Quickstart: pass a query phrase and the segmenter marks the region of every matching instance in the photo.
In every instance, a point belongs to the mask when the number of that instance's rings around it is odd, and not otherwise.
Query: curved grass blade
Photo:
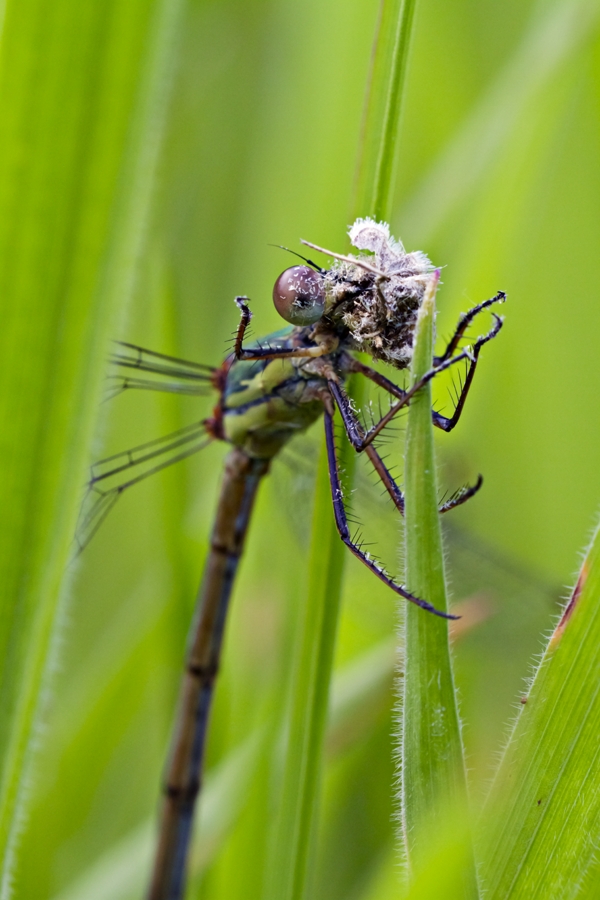
[[[2,899],[11,893],[17,843],[25,813],[33,760],[57,652],[63,618],[64,581],[91,442],[109,332],[129,296],[145,228],[165,109],[180,0],[135,0],[131,3],[73,4],[66,0],[51,4],[31,0],[8,8],[0,53],[0,246],[3,326],[0,336],[2,423],[0,516],[0,579],[3,585],[0,639],[0,874]]]
[[[523,702],[499,767],[480,823],[482,876],[487,898],[568,898],[578,896],[596,859],[600,820],[600,752],[598,744],[598,723],[600,719],[600,529],[596,530],[576,587],[551,638]]]
[[[343,556],[337,548],[341,543],[333,522],[328,529],[322,526],[331,518],[331,503],[327,457],[323,447],[318,466],[313,521],[313,537],[310,554],[308,591],[302,614],[301,632],[298,638],[295,674],[292,684],[291,714],[286,737],[286,754],[277,831],[266,894],[270,898],[301,898],[305,894],[316,815],[320,768],[322,761],[323,745],[343,571]]]
[[[401,788],[400,807],[402,835],[411,880],[421,874],[427,862],[432,832],[451,817],[464,818],[467,809],[465,774],[448,639],[448,622],[408,604],[404,610],[405,650],[403,692],[399,713],[400,725]],[[447,604],[431,414],[431,391],[429,384],[416,394],[409,407],[406,443],[405,474],[406,523],[405,530],[406,583],[410,591],[434,604],[437,609],[446,610]],[[413,383],[430,368],[433,355],[433,331],[436,291],[439,273],[432,276],[420,311],[416,329],[411,378]],[[477,898],[478,893],[473,856],[469,851],[454,897]]]
[[[396,152],[405,81],[416,0],[381,0],[360,137],[360,142],[350,222],[360,215],[369,215],[375,218],[388,220],[393,193],[394,173],[397,157]]]
[[[341,592],[345,549],[340,540],[333,519],[326,453],[322,446],[316,484],[307,595],[303,608],[292,686],[292,696],[279,811],[275,821],[274,846],[266,881],[266,895],[269,900],[299,900],[306,896],[317,817],[324,734]],[[406,64],[415,0],[382,0],[379,22],[373,49],[373,64],[366,99],[362,139],[358,157],[356,186],[351,219],[359,215],[385,216],[389,208]],[[340,468],[345,471],[347,484],[351,484],[355,454],[344,435],[339,448]],[[354,401],[360,405],[359,387],[356,383],[349,388]]]

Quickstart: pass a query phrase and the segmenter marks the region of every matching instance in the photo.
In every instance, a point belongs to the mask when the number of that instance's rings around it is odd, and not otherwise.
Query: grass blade
[[[460,734],[448,640],[448,622],[407,603],[405,611],[405,655],[401,720],[401,819],[404,842],[411,878],[421,870],[431,842],[431,831],[451,814],[464,816],[466,808],[466,786]],[[447,608],[443,553],[437,501],[438,497],[431,416],[431,391],[428,383],[411,402],[408,416],[405,469],[406,529],[406,577],[408,589],[444,612]],[[416,330],[411,378],[413,384],[431,367],[436,288],[439,277],[437,272],[431,279],[420,311]],[[478,897],[473,857],[463,867],[460,887],[454,897]]]
[[[345,549],[338,536],[331,509],[331,497],[325,449],[323,445],[316,483],[307,598],[303,606],[296,662],[292,683],[291,708],[280,805],[270,870],[267,876],[267,897],[271,900],[300,900],[306,895],[317,814],[325,726],[341,592]],[[362,140],[358,157],[356,185],[351,219],[358,215],[386,216],[390,203],[402,96],[415,0],[383,0],[373,51],[373,61],[363,120]],[[339,446],[340,469],[345,472],[347,485],[351,483],[355,454],[344,435]],[[356,403],[358,385],[349,390]]]
[[[2,581],[0,769],[0,821],[1,897],[10,894],[16,844],[24,814],[32,760],[61,632],[63,585],[89,454],[106,348],[117,310],[127,301],[146,220],[168,83],[179,0],[135,0],[131,3],[75,4],[62,0],[50,5],[33,0],[7,10],[0,60],[0,245],[3,324],[1,337],[2,469],[0,536],[0,577]]]
[[[297,649],[298,655],[292,689],[291,714],[286,742],[285,770],[281,792],[281,810],[268,897],[300,899],[305,895],[316,815],[319,778],[338,615],[344,557],[338,551],[339,538],[334,526],[322,528],[331,516],[331,502],[326,454],[322,452],[319,462],[313,518],[313,534],[319,534],[319,539],[312,542],[309,566],[309,584],[301,621]]]
[[[397,154],[397,145],[405,81],[416,0],[382,0],[380,8],[362,125],[351,220],[360,215],[369,215],[378,219],[389,219]]]
[[[497,774],[480,825],[482,836],[482,875],[489,898],[566,898],[578,895],[586,875],[596,857],[598,832],[600,825],[600,752],[598,746],[598,723],[600,715],[600,530],[598,528],[585,560],[576,589],[549,641],[541,662],[520,711]]]

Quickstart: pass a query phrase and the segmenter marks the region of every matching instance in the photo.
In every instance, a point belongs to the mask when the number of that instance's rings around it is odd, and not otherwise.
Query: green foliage
[[[600,703],[598,677],[600,666],[600,531],[598,529],[583,565],[578,585],[549,641],[530,688],[522,699],[522,707],[502,759],[481,820],[483,875],[491,897],[504,898],[569,897],[579,895],[596,857],[596,837],[600,821],[599,766],[597,727]]]
[[[291,683],[289,720],[285,730],[285,751],[280,800],[275,814],[271,850],[266,863],[266,897],[276,900],[300,900],[311,893],[310,875],[319,812],[323,743],[338,622],[345,554],[331,511],[331,492],[326,449],[322,446],[316,481],[307,595],[299,620],[299,633]],[[359,194],[354,200],[357,214],[387,215],[391,201],[391,184],[397,158],[396,143],[414,6],[413,0],[388,0],[381,4],[380,17],[374,43],[369,84],[365,106],[356,175]],[[355,453],[343,435],[338,448],[340,469],[344,472],[347,486],[352,486]],[[363,392],[354,378],[350,387],[353,402],[360,408]]]
[[[290,711],[285,740],[286,744],[280,803],[274,817],[273,846],[267,865],[267,897],[298,900],[305,896],[314,832],[317,820],[323,738],[326,719],[338,617],[343,559],[339,552],[339,538],[331,519],[331,499],[326,454],[323,447],[315,487],[315,501],[307,594],[299,624],[295,664],[289,700]]]
[[[359,215],[368,215],[380,220],[389,221],[393,197],[393,188],[398,158],[397,150],[399,129],[416,0],[384,0],[380,4],[360,136],[357,169],[355,177],[355,190],[352,219]]]
[[[405,613],[403,650],[402,695],[399,711],[401,783],[400,813],[404,844],[411,879],[430,865],[429,850],[432,834],[445,817],[453,821],[465,815],[467,804],[465,776],[457,706],[448,639],[448,620],[424,612],[415,605],[408,603]],[[406,583],[409,590],[418,597],[424,598],[444,613],[448,608],[445,579],[431,411],[431,381],[414,396],[409,408],[406,441],[405,476],[406,519],[405,536]],[[411,372],[411,385],[427,374],[432,365],[435,298],[439,277],[436,272],[431,278],[419,313]],[[456,897],[478,897],[474,860],[466,858],[459,883],[454,885]]]
[[[185,639],[214,507],[222,449],[217,447],[125,494],[77,565],[64,576],[87,463],[204,417],[211,402],[128,394],[99,406],[109,337],[120,338],[209,363],[219,363],[237,319],[233,296],[251,296],[256,335],[279,327],[270,299],[272,282],[289,261],[272,243],[297,249],[300,236],[343,252],[345,228],[359,206],[347,213],[377,11],[371,2],[194,0],[185,8],[180,44],[172,44],[179,4],[8,1],[0,57],[0,206],[2,421],[1,575],[2,579],[2,841],[5,897],[10,877],[17,898],[140,898]],[[591,564],[579,605],[528,691],[522,681],[559,611],[557,585],[568,582],[600,497],[597,340],[600,312],[593,270],[598,245],[600,13],[596,0],[478,0],[443,4],[421,0],[415,15],[390,223],[409,249],[423,248],[443,271],[438,332],[449,332],[462,309],[502,288],[509,294],[503,335],[485,350],[461,425],[453,434],[436,436],[440,484],[451,490],[483,471],[482,494],[452,516],[446,535],[453,604],[463,608],[453,652],[481,875],[492,896],[559,895],[561,871],[593,898],[599,872],[589,852],[597,837],[594,749],[596,562]],[[209,742],[210,783],[194,858],[190,897],[214,900],[261,897],[275,811],[281,798],[282,736],[289,711],[290,679],[316,547],[309,547],[317,436],[276,464],[261,493],[232,610]],[[438,822],[418,874],[405,890],[394,849],[392,733],[394,597],[355,561],[346,557],[311,897],[320,900],[455,897],[469,859],[468,819]],[[398,519],[361,490],[360,471],[354,501],[364,532],[393,568]],[[487,806],[482,803],[515,703],[528,694]],[[376,91],[367,133],[379,140],[388,97]],[[485,562],[461,536],[466,530],[488,551]],[[166,121],[162,118],[171,74],[176,78]],[[502,791],[507,766],[520,788]],[[387,60],[396,45],[384,27]],[[150,190],[159,148],[159,179]],[[39,745],[34,779],[29,759]],[[401,459],[395,439],[387,451]],[[442,385],[433,397],[447,403]]]
[[[0,58],[1,134],[0,167],[0,243],[3,322],[1,341],[3,417],[0,579],[3,586],[3,611],[0,638],[2,677],[0,824],[1,893],[7,897],[13,874],[15,847],[23,823],[33,755],[62,627],[61,588],[73,549],[73,537],[90,446],[108,337],[131,290],[133,270],[147,216],[157,145],[155,132],[164,112],[164,88],[178,3],[84,4],[75,8],[67,1],[49,5],[33,2],[7,5]]]

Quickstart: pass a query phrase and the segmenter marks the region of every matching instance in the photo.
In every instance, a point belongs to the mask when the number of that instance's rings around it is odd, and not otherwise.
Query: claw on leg
[[[475,484],[470,486],[468,485],[460,489],[447,501],[439,507],[439,513],[445,513],[465,503],[479,491],[483,483],[483,476],[479,475]]]

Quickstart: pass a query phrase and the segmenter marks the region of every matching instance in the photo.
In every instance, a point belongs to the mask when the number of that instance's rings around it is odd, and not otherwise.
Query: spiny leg
[[[331,352],[336,347],[332,342],[324,341],[311,347],[300,347],[289,350],[279,350],[271,348],[261,348],[248,350],[243,347],[244,336],[253,315],[248,306],[248,297],[239,296],[235,298],[235,302],[241,312],[241,319],[237,329],[234,344],[234,359],[239,360],[244,360],[248,361],[264,359],[309,358],[318,358]]]
[[[364,439],[365,431],[352,406],[350,399],[341,386],[333,381],[329,381],[329,388],[335,402],[342,416],[343,425],[351,445],[359,452],[365,452],[398,511],[404,516],[404,498],[403,493],[372,443],[361,448],[360,444]]]
[[[448,357],[448,348],[442,357],[436,357],[434,368],[427,373],[420,382],[408,391],[401,388],[372,368],[347,355],[343,360],[345,371],[360,373],[398,399],[398,403],[393,405],[385,416],[366,434],[365,439],[372,440],[399,409],[407,405],[412,395],[426,382],[453,363],[466,358],[470,359],[470,365],[459,395],[453,415],[449,418],[432,410],[432,419],[435,426],[447,432],[451,431],[459,421],[475,372],[480,351],[484,344],[496,336],[502,327],[503,319],[494,313],[494,325],[487,335],[480,337],[474,345],[471,353],[466,351],[454,357]],[[447,347],[454,347],[472,318],[480,311],[495,302],[502,302],[505,295],[501,293],[495,297],[479,305],[461,318],[454,337]]]
[[[476,483],[473,485],[468,485],[460,489],[448,500],[439,507],[439,513],[445,513],[465,503],[479,491],[483,483],[483,476],[479,474]]]
[[[362,451],[373,441],[400,410],[408,405],[413,395],[438,374],[456,363],[468,358],[472,358],[471,353],[467,350],[448,360],[440,366],[432,368],[421,377],[411,388],[404,392],[398,400],[379,421],[360,437],[350,425],[349,437],[356,450]],[[339,386],[330,380],[329,384],[337,403],[338,401]]]
[[[445,360],[430,370],[408,390],[401,389],[392,382],[372,369],[355,360],[350,361],[344,360],[346,370],[360,373],[380,386],[398,399],[397,403],[393,404],[385,415],[355,443],[349,431],[349,438],[357,450],[364,449],[382,430],[397,413],[401,409],[408,405],[412,396],[431,379],[452,365],[465,359],[470,359],[469,368],[452,417],[446,417],[432,410],[433,425],[447,432],[451,431],[459,421],[475,372],[480,351],[484,344],[496,336],[502,327],[503,319],[493,312],[494,324],[488,334],[479,338],[471,350],[465,350],[455,356]],[[337,395],[332,391],[337,402]]]
[[[346,432],[353,447],[361,452],[360,446],[357,446],[365,433],[361,423],[352,407],[350,399],[342,387],[334,382],[329,382],[330,391],[341,414]],[[389,471],[372,443],[363,448],[393,502],[400,513],[404,516],[404,497],[402,491]],[[475,485],[463,488],[439,508],[439,513],[445,513],[464,503],[478,492],[484,480],[480,474]]]
[[[462,386],[455,409],[451,417],[446,417],[434,411],[433,414],[433,422],[435,426],[449,433],[457,424],[460,419],[469,390],[474,377],[481,348],[498,334],[503,324],[503,319],[495,313],[493,313],[494,321],[494,325],[487,335],[480,337],[473,346],[470,358],[470,363],[465,380]],[[447,362],[441,364],[440,369],[447,364]],[[458,359],[458,356],[452,359]]]
[[[348,354],[344,353],[341,360],[341,367],[343,372],[347,374],[354,373],[361,374],[393,396],[400,399],[405,396],[406,390],[398,386],[392,381],[371,367],[366,365]]]
[[[385,584],[405,599],[434,614],[446,619],[454,619],[459,617],[438,610],[430,603],[412,594],[405,588],[394,581],[377,562],[365,553],[358,544],[353,541],[348,527],[348,523],[344,505],[337,458],[332,413],[326,408],[324,415],[327,452],[334,515],[337,529],[343,542],[359,560]]]
[[[404,496],[402,491],[385,464],[383,460],[373,445],[373,443],[367,446],[365,451],[392,501],[402,516],[404,516],[405,505]]]
[[[340,385],[331,378],[328,382],[329,388],[342,414],[349,439],[353,446],[358,452],[362,452],[379,434],[383,429],[400,410],[408,405],[410,400],[415,393],[439,373],[454,364],[468,358],[472,359],[471,354],[465,350],[439,367],[430,369],[407,391],[403,391],[401,397],[375,425],[365,432],[349,404],[347,396]]]
[[[440,356],[434,357],[434,365],[440,365],[452,356],[465,332],[469,325],[478,314],[495,303],[503,303],[506,298],[505,292],[499,291],[495,296],[478,304],[460,317],[452,337],[448,343],[444,353]]]
[[[365,451],[392,501],[403,517],[405,509],[404,494],[385,464],[383,460],[372,444],[369,444]],[[441,504],[438,511],[442,514],[452,510],[466,502],[479,491],[483,483],[483,477],[479,475],[475,484],[462,487],[451,497],[445,502]]]
[[[245,352],[243,348],[243,340],[247,329],[250,323],[252,317],[252,313],[248,305],[248,298],[244,296],[236,296],[235,301],[241,314],[240,321],[236,332],[236,336],[234,346],[234,354],[236,359],[240,360]]]

